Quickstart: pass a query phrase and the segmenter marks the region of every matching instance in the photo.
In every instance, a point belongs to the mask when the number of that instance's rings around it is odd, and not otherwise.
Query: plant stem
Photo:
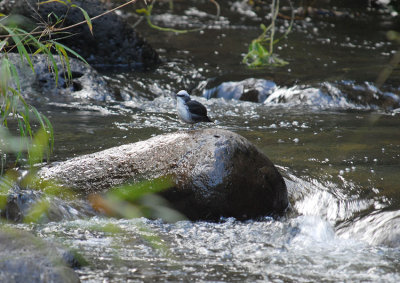
[[[275,21],[276,17],[275,14],[276,4],[276,0],[273,0],[271,4],[271,15],[272,19],[271,20],[271,28],[270,45],[269,52],[272,56],[273,50],[274,35],[275,31]]]
[[[91,18],[89,19],[92,21],[103,16],[112,12],[116,10],[126,6],[137,1],[138,0],[131,0],[121,5],[110,10],[106,11],[103,13],[98,15]],[[80,22],[66,27],[61,28],[57,28],[53,31],[59,32],[57,31],[63,31],[71,28],[77,26],[88,23],[84,20]]]

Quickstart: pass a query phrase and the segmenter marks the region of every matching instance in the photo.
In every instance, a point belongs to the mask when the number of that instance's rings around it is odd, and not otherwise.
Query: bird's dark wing
[[[199,102],[194,100],[191,100],[187,102],[187,106],[188,106],[190,112],[195,115],[202,116],[207,116],[207,110],[205,106]]]
[[[194,100],[191,100],[186,103],[191,113],[191,117],[192,119],[195,123],[200,122],[212,122],[212,121],[207,115],[207,111],[206,107],[199,102]]]

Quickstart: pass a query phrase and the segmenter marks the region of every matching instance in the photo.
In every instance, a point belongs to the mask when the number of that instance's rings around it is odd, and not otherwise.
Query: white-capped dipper
[[[191,100],[190,96],[186,90],[182,90],[177,93],[177,107],[178,117],[185,122],[190,124],[194,124],[200,122],[213,122],[207,115],[207,110],[205,106],[199,102],[194,100]]]

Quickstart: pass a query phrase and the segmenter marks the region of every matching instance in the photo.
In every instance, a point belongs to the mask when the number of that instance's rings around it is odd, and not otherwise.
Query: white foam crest
[[[299,247],[304,248],[304,246],[312,246],[318,243],[322,244],[325,246],[330,242],[335,241],[335,234],[333,226],[328,222],[317,216],[301,216],[296,218],[292,221],[299,231],[296,235],[291,242],[291,245]]]
[[[239,1],[235,1],[231,6],[231,10],[237,12],[242,15],[254,20],[255,19],[259,19],[259,18],[255,12],[253,11],[253,7],[250,5],[249,5],[248,1],[244,0],[240,2]]]
[[[290,179],[285,179],[290,197],[293,202],[292,206],[295,211],[301,215],[314,216],[318,216],[334,225],[339,222],[349,219],[354,216],[354,214],[367,209],[374,204],[374,200],[357,199],[357,198],[348,196],[342,192],[338,186],[334,184],[325,185],[314,179],[310,181],[304,180],[293,175],[290,175]]]
[[[115,108],[106,106],[108,105],[104,105],[98,104],[100,105],[92,104],[85,104],[81,102],[70,102],[66,103],[60,102],[49,102],[48,105],[51,105],[59,108],[71,110],[87,111],[91,112],[95,112],[100,114],[104,116],[115,115],[119,115],[121,110],[119,107]]]
[[[55,238],[71,247],[79,250],[82,255],[93,263],[89,267],[78,271],[80,275],[97,282],[109,278],[110,274],[114,275],[118,282],[125,282],[127,278],[140,281],[144,275],[151,281],[167,281],[173,278],[185,279],[189,281],[227,282],[236,281],[285,281],[308,282],[317,280],[322,282],[331,281],[340,282],[345,281],[358,282],[371,281],[400,282],[396,262],[399,253],[397,249],[384,250],[378,247],[370,247],[363,242],[341,238],[335,235],[331,224],[317,216],[301,216],[281,221],[270,220],[241,222],[230,218],[221,223],[181,221],[173,223],[165,223],[159,220],[135,219],[102,219],[98,217],[82,220],[54,222],[42,226],[21,224],[21,228],[29,231],[33,230],[43,238]],[[107,269],[113,263],[113,273]],[[156,239],[152,241],[144,240],[151,238]]]
[[[338,235],[345,239],[351,239],[353,238],[364,241],[372,245],[383,244],[389,246],[397,247],[400,246],[400,211],[384,211],[382,212],[377,212],[344,224],[338,229]]]
[[[341,95],[339,90],[333,86],[329,85],[331,89],[332,93],[337,93],[333,96],[327,94],[321,90],[313,87],[295,86],[289,88],[285,87],[277,87],[273,92],[265,101],[264,104],[269,105],[281,104],[285,104],[289,106],[308,106],[315,107],[319,109],[329,109],[333,108],[348,109],[355,109],[366,108],[366,107],[354,104],[346,100],[346,98],[342,95]]]

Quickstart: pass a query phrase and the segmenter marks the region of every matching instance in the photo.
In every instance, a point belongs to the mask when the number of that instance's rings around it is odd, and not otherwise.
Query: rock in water
[[[80,282],[78,275],[74,271],[71,267],[76,266],[76,261],[71,253],[60,248],[32,235],[27,232],[9,228],[2,227],[0,231],[0,282],[42,282],[67,283]]]
[[[115,98],[106,82],[98,73],[95,69],[81,61],[73,58],[69,59],[71,75],[71,79],[68,79],[67,69],[60,60],[58,56],[54,56],[54,61],[57,65],[58,71],[57,84],[54,70],[50,70],[48,66],[52,66],[47,55],[41,54],[31,55],[31,61],[35,72],[33,73],[31,67],[25,60],[21,60],[20,54],[7,54],[8,59],[16,68],[19,78],[21,92],[25,98],[46,99],[50,98],[52,102],[60,101],[83,100],[110,101]],[[15,89],[18,87],[13,85]]]
[[[53,34],[52,37],[75,51],[83,57],[92,65],[96,66],[113,65],[127,66],[144,69],[156,67],[160,62],[159,56],[153,48],[143,39],[136,33],[134,29],[127,24],[124,19],[113,12],[92,21],[92,33],[89,29],[88,25],[84,24],[76,26],[67,30],[68,34],[63,33]],[[70,7],[67,1],[48,1],[26,0],[2,0],[0,3],[0,12],[6,14],[14,14],[13,18],[18,17],[15,23],[29,31],[35,28],[35,24],[39,21],[46,22],[49,26],[54,25],[59,28],[61,25],[55,23],[61,18],[64,27],[73,25],[86,20],[81,10],[77,7]],[[104,13],[107,9],[101,1],[95,0],[77,0],[72,2],[86,11],[90,18]]]
[[[195,220],[202,219],[217,220],[221,217],[235,217],[239,219],[247,219],[260,216],[280,214],[284,212],[288,206],[288,199],[286,185],[281,175],[271,161],[247,140],[239,135],[229,131],[218,129],[207,129],[194,131],[185,131],[157,136],[144,141],[112,148],[99,152],[79,157],[48,167],[42,168],[38,175],[45,179],[55,179],[87,194],[104,191],[123,183],[155,178],[168,175],[174,176],[176,186],[161,193],[170,202],[174,208],[186,215],[190,219]]]

